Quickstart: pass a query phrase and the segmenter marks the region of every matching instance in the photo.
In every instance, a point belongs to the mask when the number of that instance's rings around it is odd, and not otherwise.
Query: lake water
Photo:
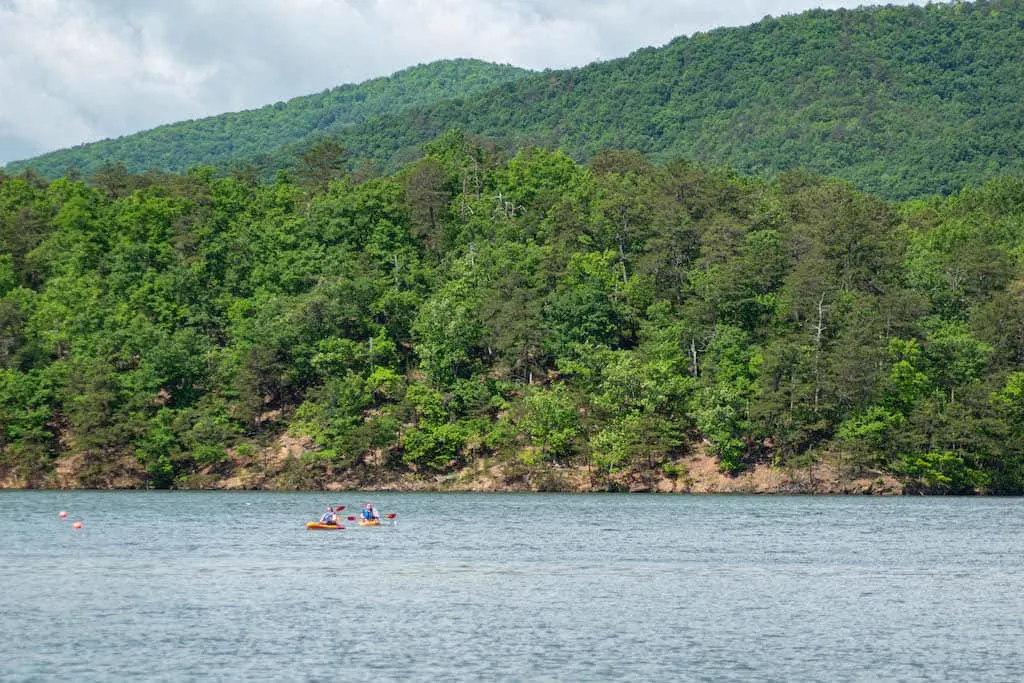
[[[1018,499],[592,495],[382,494],[371,498],[380,511],[397,513],[395,526],[309,532],[303,527],[329,504],[345,504],[353,515],[367,494],[224,492],[62,492],[0,491],[0,680],[49,680],[512,681],[814,681],[1024,681],[1024,501]]]

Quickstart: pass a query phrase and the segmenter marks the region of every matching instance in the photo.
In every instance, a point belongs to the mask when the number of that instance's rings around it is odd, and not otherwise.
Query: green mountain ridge
[[[984,2],[811,11],[675,39],[664,47],[641,49],[627,57],[562,71],[529,72],[467,60],[426,66],[457,80],[410,97],[402,83],[417,83],[418,70],[371,82],[382,95],[356,115],[339,116],[325,98],[350,94],[355,100],[366,84],[237,114],[230,114],[55,153],[7,166],[13,172],[30,166],[52,178],[73,166],[85,174],[120,160],[132,171],[173,170],[208,164],[223,170],[234,164],[256,161],[273,169],[294,164],[295,149],[330,135],[351,151],[350,164],[370,161],[390,172],[413,158],[421,145],[455,127],[517,146],[532,144],[560,148],[580,162],[607,148],[637,149],[658,161],[683,157],[768,177],[794,167],[851,181],[857,188],[894,199],[950,192],[998,176],[1024,172],[1024,73],[1018,57],[1024,53],[1024,3],[1020,0]]]
[[[335,87],[318,94],[301,96],[255,109],[166,124],[146,131],[55,151],[31,159],[8,163],[4,170],[15,172],[31,167],[47,177],[58,177],[71,169],[88,175],[107,165],[121,163],[131,172],[182,172],[199,164],[223,168],[255,160],[272,150],[278,150],[327,130],[337,130],[356,125],[386,113],[458,95],[468,95],[528,73],[525,69],[469,59],[455,59],[411,67],[386,77]]]
[[[808,12],[674,40],[663,48],[640,50],[629,57],[571,70],[527,76],[467,102],[439,102],[343,135],[344,140],[357,154],[384,159],[400,148],[427,141],[452,125],[479,134],[557,146],[582,161],[604,148],[636,149],[658,160],[685,157],[768,177],[794,167],[849,180],[861,189],[894,199],[953,191],[998,175],[1024,171],[1024,74],[1017,57],[1024,52],[1024,4],[1012,1]]]

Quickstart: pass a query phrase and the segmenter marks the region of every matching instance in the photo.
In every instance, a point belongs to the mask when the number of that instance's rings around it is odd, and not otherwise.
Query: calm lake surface
[[[1024,501],[1018,499],[585,495],[384,494],[370,498],[381,512],[397,512],[395,526],[309,532],[303,527],[329,504],[346,504],[345,515],[356,513],[367,494],[220,492],[62,492],[0,491],[0,680],[265,680],[310,681],[462,680],[577,681],[621,680],[798,681],[1024,681]]]

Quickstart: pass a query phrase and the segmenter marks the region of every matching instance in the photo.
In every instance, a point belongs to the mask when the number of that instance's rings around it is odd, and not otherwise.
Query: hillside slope
[[[608,147],[636,149],[658,160],[689,158],[768,177],[794,167],[849,180],[860,189],[895,199],[950,192],[998,176],[1024,173],[1024,67],[1024,0],[994,0],[986,2],[813,11],[676,39],[664,47],[641,49],[628,57],[569,70],[534,73],[468,61],[429,65],[385,79],[247,112],[180,124],[52,154],[8,167],[15,172],[29,164],[50,178],[73,166],[84,172],[121,159],[130,170],[177,170],[205,163],[221,168],[256,159],[271,169],[293,164],[295,150],[324,135],[340,138],[355,165],[369,159],[390,172],[410,160],[424,143],[455,127],[516,145],[535,144],[560,148],[581,162]]]
[[[404,109],[455,97],[465,97],[530,73],[517,67],[493,64],[477,60],[461,59],[435,62],[406,69],[391,76],[338,87],[319,93],[272,104],[257,109],[174,123],[135,134],[52,152],[32,159],[7,164],[6,171],[17,172],[30,166],[46,177],[57,177],[72,169],[90,175],[104,165],[122,162],[130,172],[160,171],[179,172],[198,165],[209,165],[223,169],[252,160],[327,130],[338,131],[385,114],[396,114]]]
[[[674,41],[664,48],[643,50],[623,59],[572,70],[533,75],[466,102],[440,102],[345,133],[346,144],[368,157],[386,159],[402,148],[429,139],[454,126],[480,134],[558,146],[582,161],[607,147],[635,149],[662,160],[681,157],[731,166],[743,172],[769,176],[796,167],[849,180],[861,189],[894,199],[953,191],[998,175],[1024,172],[1024,72],[1018,55],[1024,54],[1024,2],[1006,1],[810,12],[760,22],[747,28],[718,30]]]

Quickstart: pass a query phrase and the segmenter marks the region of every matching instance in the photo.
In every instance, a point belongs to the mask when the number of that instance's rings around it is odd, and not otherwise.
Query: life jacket
[[[371,521],[374,517],[373,510],[369,508],[364,508],[362,511],[362,516],[364,520]]]

